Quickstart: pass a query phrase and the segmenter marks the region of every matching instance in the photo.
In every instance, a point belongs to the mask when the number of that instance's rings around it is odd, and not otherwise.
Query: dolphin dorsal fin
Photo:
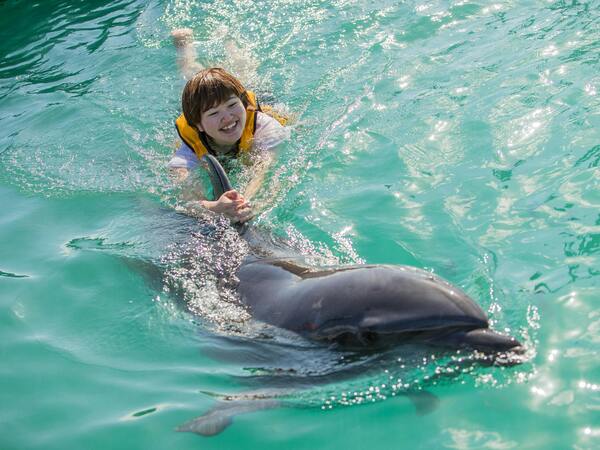
[[[214,195],[216,201],[223,193],[233,189],[230,181],[224,169],[217,159],[213,155],[207,154],[202,157],[202,159],[208,171],[212,186]]]

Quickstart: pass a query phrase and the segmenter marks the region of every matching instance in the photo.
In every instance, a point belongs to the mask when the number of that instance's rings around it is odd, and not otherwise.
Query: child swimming
[[[256,154],[260,153],[266,163],[257,168],[257,175],[250,184],[245,196],[234,190],[228,191],[214,201],[200,199],[200,205],[211,211],[223,214],[235,222],[245,222],[253,216],[250,204],[247,200],[256,190],[277,146],[287,137],[287,132],[278,120],[263,112],[253,92],[246,90],[238,79],[224,69],[215,67],[202,69],[193,57],[192,36],[191,29],[175,30],[172,34],[178,53],[178,62],[183,75],[189,75],[193,70],[201,69],[187,81],[182,94],[182,113],[175,123],[182,143],[168,164],[169,168],[177,174],[180,180],[187,178],[189,172],[197,167],[202,156],[207,153],[220,157],[224,156],[237,158],[242,155]]]

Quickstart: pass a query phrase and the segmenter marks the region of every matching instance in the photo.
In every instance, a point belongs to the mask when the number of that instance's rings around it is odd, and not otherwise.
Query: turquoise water
[[[600,368],[598,363],[600,270],[600,1],[430,1],[153,1],[23,2],[0,2],[0,322],[0,449],[206,448],[373,449],[403,448],[590,449],[600,446]],[[528,361],[515,367],[487,367],[462,360],[463,355],[426,352],[394,353],[357,360],[250,323],[208,272],[216,266],[226,274],[247,250],[236,234],[217,221],[218,243],[202,234],[202,225],[185,215],[164,168],[177,141],[173,126],[184,81],[177,70],[169,30],[183,25],[194,29],[200,59],[230,66],[239,63],[231,44],[256,62],[239,71],[247,84],[295,115],[292,139],[284,147],[257,200],[259,230],[286,240],[302,254],[329,263],[380,263],[411,264],[435,272],[464,289],[488,312],[496,329],[512,333],[528,345]],[[287,407],[239,416],[220,436],[209,438],[174,431],[177,426],[209,410],[219,397],[257,391],[284,398]],[[410,400],[395,392],[406,383],[437,399],[427,414],[419,415]]]

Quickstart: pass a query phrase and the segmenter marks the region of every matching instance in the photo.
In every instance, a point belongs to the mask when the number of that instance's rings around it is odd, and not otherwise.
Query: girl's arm
[[[183,168],[172,168],[170,172],[175,182],[180,185],[181,191],[180,198],[187,203],[192,210],[199,206],[212,212],[224,215],[234,222],[244,222],[248,220],[252,217],[252,212],[249,204],[244,197],[234,190],[226,192],[218,199],[213,201],[206,199],[206,196],[200,184],[190,176],[190,170]]]
[[[253,171],[254,175],[244,191],[244,195],[247,199],[251,199],[257,192],[261,186],[268,170],[275,160],[278,148],[289,136],[289,129],[285,128],[275,119],[262,112],[257,112],[257,127],[254,139],[254,150],[249,162],[253,167]]]
[[[186,80],[190,79],[199,71],[203,69],[203,67],[196,59],[196,52],[193,41],[193,31],[188,28],[174,29],[171,33],[172,38],[177,51],[176,61],[182,74]]]
[[[275,154],[271,151],[266,151],[262,150],[259,155],[255,155],[252,169],[254,174],[251,180],[246,187],[244,191],[244,197],[249,200],[253,198],[263,184],[267,172],[275,159]]]
[[[193,171],[198,166],[199,161],[194,151],[185,144],[183,142],[173,156],[167,165],[169,169],[169,173],[173,182],[181,189],[180,197],[184,202],[204,200],[206,195],[197,177],[191,176]]]
[[[170,167],[169,172],[171,178],[180,191],[178,197],[185,202],[201,202],[206,199],[206,195],[202,186],[191,174],[190,169],[179,167]]]

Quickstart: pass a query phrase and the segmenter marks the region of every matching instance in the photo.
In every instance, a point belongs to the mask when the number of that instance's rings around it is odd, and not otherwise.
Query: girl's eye
[[[233,108],[233,107],[237,106],[237,101],[235,102],[233,102],[228,105],[229,108]]]
[[[208,113],[208,116],[214,116],[218,113],[215,111],[213,112]]]

